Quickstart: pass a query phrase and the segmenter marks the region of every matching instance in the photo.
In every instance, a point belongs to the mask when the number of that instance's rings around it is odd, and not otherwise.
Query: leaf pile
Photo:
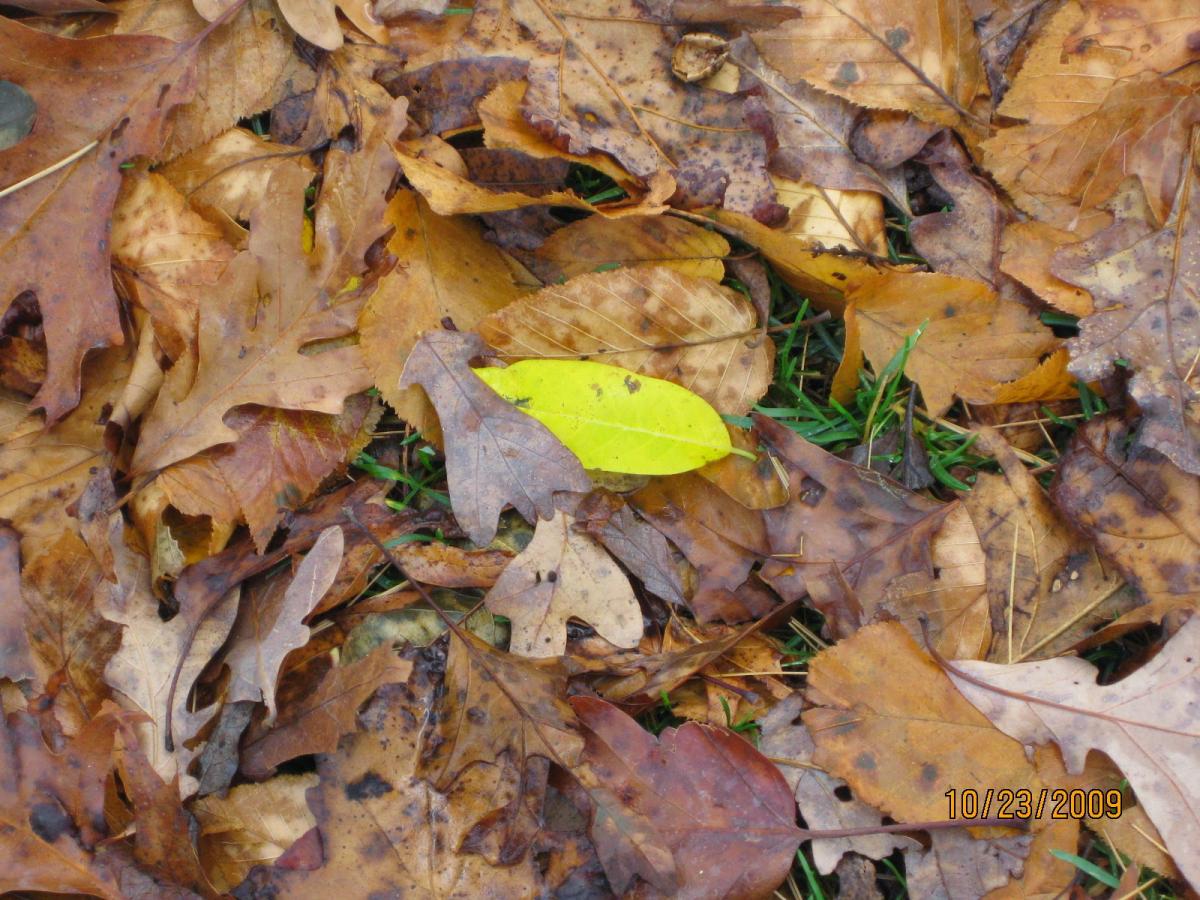
[[[137,897],[875,897],[1182,896],[1200,889],[1200,21],[1195,1],[791,0],[760,5],[678,0],[479,0],[468,9],[430,0],[23,0],[0,17],[0,893]],[[965,801],[1026,791],[1036,800],[1025,813]]]

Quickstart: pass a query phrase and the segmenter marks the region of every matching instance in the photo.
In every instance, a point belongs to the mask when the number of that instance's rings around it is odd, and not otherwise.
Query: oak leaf
[[[1080,335],[1068,341],[1072,373],[1088,381],[1105,377],[1120,360],[1135,372],[1127,390],[1146,416],[1141,438],[1186,471],[1200,475],[1200,417],[1196,410],[1200,397],[1196,362],[1200,355],[1200,197],[1195,196],[1200,180],[1200,126],[1194,134],[1185,174],[1169,218],[1159,231],[1136,212],[1140,203],[1121,204],[1115,224],[1084,242],[1063,249],[1056,255],[1053,273],[1092,292],[1097,311],[1080,321]]]
[[[440,330],[425,333],[409,355],[400,384],[401,389],[420,383],[436,407],[446,441],[446,465],[450,496],[456,519],[476,545],[487,545],[495,535],[499,515],[505,503],[510,503],[530,522],[552,517],[554,491],[587,491],[591,484],[578,460],[539,422],[502,399],[470,371],[468,361],[487,352],[479,336]]]
[[[0,151],[0,181],[9,191],[0,201],[0,243],[9,262],[0,278],[0,309],[8,309],[13,298],[25,291],[35,292],[45,325],[48,355],[46,379],[33,402],[45,410],[49,422],[57,422],[80,401],[80,365],[91,348],[121,344],[123,337],[109,272],[108,220],[120,183],[120,165],[135,155],[153,156],[163,145],[166,114],[190,97],[194,86],[192,66],[197,40],[181,44],[153,37],[108,36],[78,41],[43,33],[7,18],[0,22],[0,56],[8,60],[5,76],[22,84],[38,108],[30,135],[15,146]],[[75,252],[55,265],[47,265],[68,226]]]
[[[1181,627],[1152,660],[1117,683],[1097,685],[1097,671],[1091,663],[1072,656],[1008,666],[972,661],[955,662],[948,675],[964,696],[1008,735],[1032,746],[1053,740],[1062,751],[1068,772],[1081,773],[1089,750],[1100,750],[1116,763],[1130,783],[1186,879],[1194,886],[1200,885],[1200,865],[1189,850],[1200,843],[1200,778],[1190,762],[1200,751],[1200,728],[1192,701],[1200,689],[1200,620],[1192,618]]]
[[[643,633],[640,608],[628,580],[604,550],[591,537],[576,528],[575,519],[560,511],[551,519],[538,521],[532,541],[507,567],[483,600],[492,613],[505,616],[512,622],[511,653],[532,657],[561,656],[566,650],[568,619],[576,619],[592,626],[599,635],[617,647],[634,647]]]
[[[316,208],[313,254],[305,254],[302,245],[304,192],[309,178],[301,170],[281,168],[274,173],[266,200],[252,214],[250,248],[233,259],[212,292],[213,301],[202,306],[195,377],[172,366],[155,405],[145,418],[131,465],[136,473],[154,472],[217,444],[235,441],[239,435],[222,419],[232,407],[248,404],[335,414],[341,412],[345,397],[369,387],[369,378],[356,346],[338,346],[318,352],[302,352],[310,343],[342,337],[351,332],[363,298],[361,277],[367,268],[364,254],[384,229],[382,218],[384,193],[395,168],[387,142],[403,119],[403,100],[392,108],[393,119],[370,135],[360,153],[333,151],[326,158],[324,190]]]
[[[522,292],[501,252],[483,238],[479,225],[465,216],[436,216],[420,194],[402,189],[391,199],[385,217],[396,229],[387,250],[397,258],[397,268],[383,278],[358,318],[362,352],[376,387],[400,417],[426,433],[433,418],[417,387],[401,389],[397,385],[408,355],[422,332],[436,327],[448,316],[460,330],[472,330],[483,317],[517,300]]]
[[[535,358],[586,358],[619,366],[638,373],[675,382],[708,400],[720,413],[743,415],[767,388],[771,376],[773,345],[756,335],[754,308],[743,297],[710,281],[660,266],[581,275],[561,285],[549,286],[485,318],[478,326],[481,336],[508,361]]]
[[[936,900],[970,900],[988,895],[990,891],[1007,886],[1010,877],[1017,878],[1023,874],[1026,858],[1030,855],[1033,836],[1028,834],[993,838],[974,838],[964,829],[948,831],[935,831],[930,834],[931,845],[928,850],[909,849],[905,853],[906,883],[911,884],[914,895]]]

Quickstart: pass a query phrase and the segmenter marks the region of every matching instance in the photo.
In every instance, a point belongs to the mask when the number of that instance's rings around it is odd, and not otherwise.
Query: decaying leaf
[[[553,493],[562,490],[587,491],[591,485],[577,458],[540,423],[500,398],[469,369],[468,361],[485,353],[487,348],[477,336],[439,330],[424,334],[409,356],[400,385],[401,389],[420,383],[436,407],[446,440],[447,474],[455,518],[476,544],[485,545],[494,537],[500,510],[509,502],[530,522],[553,516]]]
[[[61,420],[80,400],[80,366],[88,349],[124,343],[109,271],[108,219],[120,184],[120,165],[133,156],[154,154],[163,146],[165,118],[172,108],[190,98],[194,85],[192,69],[197,40],[181,44],[155,37],[109,36],[77,41],[37,31],[8,18],[0,19],[0,55],[6,60],[5,77],[22,83],[38,110],[30,136],[0,153],[0,181],[7,190],[0,202],[0,238],[8,261],[0,281],[0,308],[5,309],[23,291],[35,291],[47,332],[47,376],[33,404],[45,409],[49,422]],[[54,266],[46,263],[64,242],[77,249]]]
[[[1181,470],[1159,452],[1144,445],[1117,417],[1104,417],[1085,424],[1065,454],[1051,496],[1070,522],[1084,534],[1149,604],[1134,613],[1142,620],[1153,621],[1175,608],[1196,608],[1200,602],[1200,574],[1192,563],[1200,543],[1200,480]]]
[[[749,744],[729,731],[691,723],[665,731],[656,739],[620,710],[600,700],[578,696],[571,701],[584,727],[586,774],[582,776],[594,804],[590,832],[613,889],[624,893],[636,874],[663,892],[677,896],[760,896],[780,882],[800,841],[791,791],[776,768]],[[650,828],[650,834],[639,833],[638,826]],[[745,866],[747,856],[756,862]]]
[[[1058,252],[1053,273],[1092,292],[1096,311],[1082,320],[1080,335],[1069,343],[1072,373],[1086,380],[1102,378],[1120,359],[1135,372],[1128,391],[1147,417],[1143,430],[1145,443],[1161,451],[1185,471],[1200,475],[1200,418],[1197,413],[1197,361],[1200,357],[1200,198],[1194,194],[1200,181],[1200,131],[1198,127],[1170,216],[1159,231],[1136,211],[1140,203],[1131,199],[1119,208],[1117,223],[1086,241]]]
[[[1082,772],[1088,750],[1100,750],[1116,763],[1132,786],[1187,880],[1194,886],[1200,883],[1200,870],[1189,849],[1200,844],[1200,819],[1197,815],[1200,786],[1195,769],[1189,763],[1200,750],[1200,728],[1192,701],[1200,687],[1200,620],[1192,619],[1183,625],[1154,658],[1131,675],[1114,684],[1097,685],[1095,667],[1082,659],[1067,657],[1009,666],[971,661],[957,662],[948,674],[962,694],[1001,729],[1021,742],[1036,745],[1052,740],[1061,748],[1069,772]]]
[[[642,635],[641,611],[626,577],[595,540],[576,528],[575,519],[560,511],[551,519],[538,521],[533,538],[522,553],[511,562],[485,597],[487,608],[495,614],[507,616],[513,624],[510,652],[529,657],[562,656],[566,647],[566,628],[569,618],[585,622],[616,647],[633,647]]]
[[[487,317],[478,325],[481,336],[507,360],[538,358],[579,358],[603,361],[642,374],[676,382],[709,401],[722,414],[744,414],[762,394],[770,380],[773,346],[756,334],[754,308],[743,297],[706,279],[657,266],[577,276],[562,285],[550,286]]]

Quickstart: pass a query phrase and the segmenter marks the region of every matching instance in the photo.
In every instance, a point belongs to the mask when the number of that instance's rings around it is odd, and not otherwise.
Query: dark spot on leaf
[[[552,570],[546,574],[546,580],[551,583],[555,583],[557,580],[557,571]]]
[[[905,28],[897,26],[886,31],[885,38],[890,49],[897,50],[904,46],[910,39],[909,33]]]
[[[624,379],[624,384],[631,395],[641,389],[641,383],[633,378],[628,374]]]
[[[488,720],[488,715],[485,710],[476,706],[472,706],[466,712],[467,718],[472,722],[476,724],[485,724]]]
[[[930,763],[924,763],[921,769],[921,781],[927,786],[932,785],[936,780],[938,776],[938,770],[936,766]]]
[[[366,799],[376,798],[392,791],[393,786],[374,772],[368,772],[358,780],[346,785],[345,794],[349,800],[360,802]]]
[[[844,802],[849,802],[853,800],[853,793],[847,785],[842,785],[834,789],[834,795],[840,800]]]
[[[32,805],[29,816],[29,825],[40,838],[52,844],[64,833],[70,830],[71,826],[70,818],[58,804],[50,802],[42,802]]]
[[[948,304],[944,309],[944,315],[947,319],[956,316],[957,312],[956,307]]]
[[[855,83],[859,80],[859,73],[856,64],[852,61],[845,61],[839,67],[834,79],[834,83],[843,85]]]
[[[863,771],[872,771],[876,769],[876,762],[874,756],[870,753],[864,752],[859,754],[854,763],[855,767]]]

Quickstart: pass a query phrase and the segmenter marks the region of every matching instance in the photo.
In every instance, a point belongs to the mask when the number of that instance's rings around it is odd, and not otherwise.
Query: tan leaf
[[[250,0],[234,16],[205,38],[196,64],[196,96],[174,112],[172,131],[161,157],[169,160],[202,144],[236,124],[238,120],[269,108],[289,94],[312,88],[312,71],[290,52],[294,36],[280,20],[269,0]],[[122,4],[114,30],[120,34],[152,35],[182,42],[195,39],[207,24],[189,0],[127,0]]]
[[[1087,316],[1095,309],[1091,296],[1087,291],[1060,278],[1053,273],[1051,266],[1054,255],[1060,249],[1077,241],[1074,234],[1037,221],[1010,222],[1005,228],[1002,236],[1000,269],[1029,288],[1048,304],[1069,314],[1077,316]]]
[[[253,866],[270,864],[317,823],[306,804],[305,795],[307,790],[317,785],[319,779],[315,773],[299,775],[281,775],[262,783],[237,785],[225,797],[209,796],[198,799],[189,807],[199,824],[199,846],[200,860],[205,872],[218,891],[227,892],[242,882]]]
[[[524,551],[511,562],[483,600],[492,613],[508,617],[513,625],[510,652],[523,656],[538,657],[561,656],[566,650],[566,628],[569,618],[590,624],[599,635],[617,647],[635,647],[643,632],[640,607],[625,575],[593,539],[575,528],[575,519],[560,511],[551,519],[538,521],[533,538]]]
[[[949,674],[961,693],[1007,734],[1027,744],[1057,743],[1070,773],[1082,773],[1088,750],[1100,750],[1117,764],[1136,792],[1139,804],[1146,809],[1185,878],[1194,887],[1200,884],[1200,864],[1189,849],[1200,844],[1200,775],[1189,762],[1200,752],[1200,728],[1192,701],[1200,689],[1200,621],[1194,618],[1185,623],[1156,656],[1132,674],[1113,684],[1097,685],[1097,668],[1082,659],[1067,657],[1008,666],[972,661],[957,662]]]
[[[120,164],[135,155],[153,156],[163,144],[164,116],[190,97],[195,83],[191,73],[195,44],[178,44],[155,37],[109,36],[77,41],[43,33],[7,18],[0,22],[0,57],[7,59],[6,78],[22,83],[39,109],[30,135],[16,146],[0,151],[0,182],[6,189],[35,178],[0,199],[0,245],[8,262],[0,276],[0,309],[8,310],[11,301],[25,290],[35,291],[44,322],[48,350],[47,377],[33,403],[45,409],[50,422],[58,421],[80,401],[80,364],[89,349],[120,344],[123,338],[109,271],[108,221],[119,186]],[[64,257],[55,252],[66,241],[77,250]],[[46,265],[52,254],[58,264]]]
[[[686,220],[665,215],[661,216],[632,216],[614,220],[593,216],[570,224],[552,233],[535,252],[535,257],[547,266],[545,281],[555,281],[610,268],[664,266],[689,276],[708,278],[719,283],[725,276],[723,260],[730,250],[728,242],[717,232],[705,229]]]
[[[856,796],[899,821],[941,820],[947,816],[947,790],[1037,789],[1041,782],[1019,743],[996,728],[956,690],[954,683],[897,622],[870,625],[821,653],[809,665],[809,697],[818,705],[802,715],[817,747],[813,763],[850,784]]]
[[[390,200],[386,219],[396,230],[387,247],[398,260],[397,268],[383,279],[359,316],[362,352],[376,387],[401,418],[425,432],[433,419],[417,387],[402,389],[398,385],[407,357],[422,332],[439,327],[443,318],[449,316],[460,330],[472,330],[483,317],[516,300],[521,294],[499,249],[484,239],[477,223],[464,216],[436,216],[417,192],[401,190]]]
[[[239,606],[238,615],[228,638],[225,662],[231,673],[226,702],[251,701],[265,703],[268,711],[267,724],[273,723],[276,713],[276,684],[284,659],[291,650],[304,646],[309,640],[310,628],[302,622],[319,603],[334,581],[343,558],[344,540],[341,528],[332,525],[322,533],[297,567],[294,576],[284,587],[275,580],[263,591],[247,590]]]
[[[239,249],[244,249],[246,232],[238,222],[249,220],[253,211],[264,199],[272,173],[280,167],[298,168],[315,175],[315,169],[307,155],[297,148],[273,143],[243,128],[231,128],[198,147],[174,159],[157,170],[196,208],[221,226],[226,238]]]
[[[845,792],[844,782],[827,774],[811,763],[815,748],[811,735],[800,720],[804,705],[803,693],[795,692],[772,708],[761,721],[762,734],[759,749],[776,763],[794,793],[800,813],[810,830],[835,830],[878,826],[882,821],[883,815],[856,798],[839,796],[839,787]],[[815,865],[822,874],[831,874],[844,854],[851,852],[877,860],[891,855],[894,850],[916,847],[916,841],[900,835],[877,834],[847,838],[813,839],[811,848]]]
[[[251,404],[332,414],[341,413],[345,397],[368,387],[369,379],[356,346],[339,346],[316,353],[300,352],[309,343],[341,337],[353,330],[363,291],[343,288],[366,269],[365,252],[382,231],[383,195],[393,170],[385,129],[375,132],[361,153],[331,152],[326,160],[325,189],[316,211],[314,253],[307,257],[302,247],[304,193],[308,175],[295,169],[281,169],[273,175],[268,196],[252,217],[250,249],[235,257],[213,290],[214,302],[203,304],[200,320],[198,363],[194,380],[172,367],[157,402],[144,421],[131,466],[138,473],[155,471],[215,445],[236,440],[238,435],[222,418],[234,405]],[[403,113],[403,100],[394,109],[396,128]],[[268,309],[260,308],[263,295],[272,300]]]
[[[975,98],[986,87],[970,11],[963,0],[939,0],[913,5],[875,4],[862,0],[796,0],[801,17],[768,31],[755,33],[754,41],[764,59],[791,81],[802,80],[866,107],[907,110],[920,118],[946,125],[961,126]]]
[[[184,365],[194,367],[195,338],[200,300],[219,280],[236,253],[224,240],[220,229],[197,214],[163,176],[150,173],[132,173],[124,179],[113,215],[111,239],[114,261],[132,299],[149,313],[158,342],[171,360],[192,356]]]
[[[1080,322],[1080,334],[1067,343],[1072,359],[1069,369],[1080,378],[1091,380],[1105,377],[1121,359],[1135,373],[1128,390],[1145,418],[1141,438],[1186,471],[1200,475],[1200,377],[1196,376],[1200,353],[1200,196],[1200,127],[1195,131],[1186,173],[1169,218],[1160,231],[1136,214],[1138,204],[1119,208],[1117,221],[1109,228],[1079,244],[1059,251],[1053,273],[1091,291],[1098,309]]]
[[[993,838],[973,838],[967,829],[936,830],[930,833],[931,847],[927,850],[908,850],[905,854],[906,881],[914,895],[933,900],[959,900],[982,897],[1008,884],[1010,876],[1018,877],[1022,874],[1026,857],[1030,855],[1033,836],[1028,834]]]
[[[488,544],[495,535],[499,515],[505,503],[511,503],[530,523],[554,515],[553,493],[562,490],[587,491],[591,485],[579,462],[541,423],[502,399],[469,370],[469,360],[485,353],[486,347],[478,336],[449,331],[426,332],[409,356],[400,385],[402,389],[420,382],[433,402],[445,432],[447,477],[451,501],[458,523],[479,547]]]
[[[1134,605],[1131,593],[1123,590],[1123,580],[1103,565],[1092,548],[1078,538],[1058,516],[1036,479],[997,433],[985,429],[977,444],[1000,463],[1003,474],[979,473],[973,490],[962,500],[976,525],[987,560],[987,591],[994,634],[987,659],[1010,663],[1059,655]]]
[[[845,191],[820,187],[807,182],[794,181],[773,175],[772,179],[780,203],[788,208],[788,220],[779,230],[816,250],[856,251],[886,258],[887,250],[884,229],[883,202],[879,195],[868,191]]]
[[[847,294],[855,313],[847,318],[848,328],[858,328],[863,350],[876,372],[880,372],[918,329],[923,329],[907,360],[906,372],[920,387],[928,413],[938,417],[948,410],[955,396],[973,402],[988,402],[997,383],[1014,380],[1035,369],[1042,355],[1057,345],[1057,338],[1026,307],[1016,302],[998,298],[985,284],[945,275],[918,273],[889,273],[861,283]]]
[[[708,400],[719,412],[743,415],[767,388],[771,375],[774,346],[756,333],[754,307],[738,294],[707,279],[685,275],[660,266],[577,276],[565,284],[550,286],[489,316],[479,324],[480,335],[509,361],[532,358],[588,358],[678,383]]]

